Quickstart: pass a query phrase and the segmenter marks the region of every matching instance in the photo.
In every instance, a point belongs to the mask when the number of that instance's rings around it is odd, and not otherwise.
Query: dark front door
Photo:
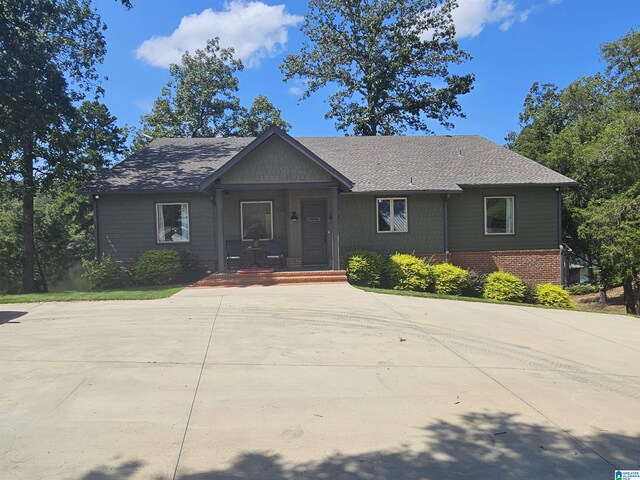
[[[326,202],[323,200],[303,200],[302,206],[303,265],[323,265],[327,263],[327,239],[326,216]]]

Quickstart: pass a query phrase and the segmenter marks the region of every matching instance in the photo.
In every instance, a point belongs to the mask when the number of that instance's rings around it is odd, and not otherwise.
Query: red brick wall
[[[465,268],[472,269],[485,274],[501,269],[529,282],[538,283],[560,283],[561,272],[560,261],[560,249],[547,249],[543,250],[514,250],[471,252],[450,252],[450,260],[452,264]]]

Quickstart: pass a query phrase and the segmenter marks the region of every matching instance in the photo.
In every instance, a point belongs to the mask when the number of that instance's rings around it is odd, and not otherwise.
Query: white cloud
[[[224,4],[223,10],[218,11],[208,8],[198,14],[188,15],[182,18],[177,29],[168,36],[155,36],[144,41],[135,52],[137,57],[156,67],[168,67],[170,63],[179,63],[182,55],[187,50],[193,53],[197,49],[204,47],[208,39],[219,36],[221,46],[235,48],[235,58],[240,58],[249,67],[259,66],[261,59],[277,54],[288,41],[287,27],[295,26],[302,21],[302,17],[285,12],[285,5],[268,5],[260,1],[233,0]]]
[[[295,96],[300,96],[303,92],[303,91],[300,87],[292,86],[294,87],[290,87],[288,90],[289,93]]]
[[[514,1],[506,0],[458,0],[459,6],[452,13],[453,18],[456,26],[456,38],[473,37],[479,35],[488,24],[499,24],[499,28],[503,31],[507,30],[517,22],[525,22],[530,14],[531,9],[519,11]]]

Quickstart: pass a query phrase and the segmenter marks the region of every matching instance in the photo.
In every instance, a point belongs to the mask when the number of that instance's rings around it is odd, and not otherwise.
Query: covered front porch
[[[340,270],[338,214],[339,185],[335,182],[302,183],[270,184],[232,184],[218,183],[213,186],[215,209],[215,233],[219,273],[248,272],[269,269],[280,271],[295,271]]]

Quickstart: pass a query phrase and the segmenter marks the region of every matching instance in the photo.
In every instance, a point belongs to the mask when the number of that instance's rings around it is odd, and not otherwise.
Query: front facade
[[[502,268],[533,282],[560,282],[560,188],[572,185],[573,181],[479,137],[431,137],[319,138],[295,139],[274,127],[256,139],[164,139],[131,156],[90,187],[95,206],[97,255],[106,254],[121,262],[134,262],[145,250],[168,248],[190,252],[207,270],[220,272],[260,265],[251,247],[281,255],[283,269],[341,269],[346,254],[360,248],[387,254],[403,252],[452,263],[484,273]],[[242,253],[243,265],[229,262],[238,249]],[[520,173],[520,181],[512,181]]]

